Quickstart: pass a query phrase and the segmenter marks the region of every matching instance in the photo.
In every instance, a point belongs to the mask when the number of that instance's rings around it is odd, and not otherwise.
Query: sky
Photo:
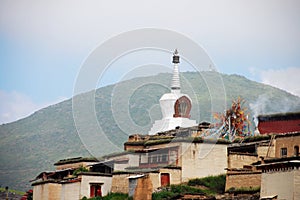
[[[136,0],[118,1],[114,0],[108,1],[74,1],[0,0],[0,124],[14,121],[27,116],[40,109],[72,97],[77,76],[84,62],[97,47],[117,35],[129,31],[146,28],[152,28],[172,30],[188,37],[201,46],[213,61],[219,72],[229,74],[239,74],[253,80],[283,89],[295,95],[300,96],[300,58],[300,0],[253,0],[249,1],[235,0],[190,0],[184,1],[168,0],[160,1],[156,0],[146,1]],[[119,81],[116,77],[106,76],[103,85]]]

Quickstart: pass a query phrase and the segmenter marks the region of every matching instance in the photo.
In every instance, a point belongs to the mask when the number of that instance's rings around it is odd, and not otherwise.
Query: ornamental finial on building
[[[174,64],[178,64],[180,62],[179,59],[180,58],[178,52],[178,51],[176,48],[173,54],[173,62]]]
[[[177,49],[176,48],[173,54],[173,62],[174,64],[173,73],[171,87],[172,90],[180,90],[180,83],[179,72],[178,65],[179,61],[179,57]]]
[[[178,50],[176,48],[173,54],[174,55],[178,55]]]

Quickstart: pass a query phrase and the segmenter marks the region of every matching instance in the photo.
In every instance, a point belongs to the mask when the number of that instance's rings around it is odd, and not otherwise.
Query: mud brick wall
[[[229,190],[231,188],[236,188],[234,189],[241,188],[255,188],[260,187],[261,183],[261,172],[241,172],[233,173],[235,172],[227,173],[226,178],[226,184],[225,191]]]
[[[152,191],[153,189],[152,182],[149,176],[145,176],[141,178],[140,177],[137,181],[137,184],[133,198],[135,200],[151,200],[152,198]]]
[[[129,189],[129,184],[128,177],[131,175],[129,174],[114,174],[112,178],[112,185],[111,192],[116,193],[116,192],[121,193],[128,193]]]

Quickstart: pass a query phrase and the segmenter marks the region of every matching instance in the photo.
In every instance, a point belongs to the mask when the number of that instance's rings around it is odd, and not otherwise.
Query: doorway
[[[170,185],[170,177],[169,173],[161,173],[161,186],[166,186]]]

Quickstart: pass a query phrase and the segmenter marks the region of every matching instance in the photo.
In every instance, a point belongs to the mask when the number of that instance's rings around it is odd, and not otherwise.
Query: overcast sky
[[[160,1],[156,0],[146,1],[137,0],[133,1],[75,1],[1,0],[0,6],[0,124],[10,122],[29,115],[34,111],[51,104],[59,102],[72,96],[75,81],[81,66],[84,61],[95,48],[114,36],[124,32],[147,27],[172,30],[187,36],[203,47],[215,64],[219,72],[229,74],[233,73],[243,75],[250,79],[272,85],[286,90],[300,97],[299,81],[300,67],[300,0],[255,0],[243,1],[239,0],[209,1],[196,0],[192,1]]]

